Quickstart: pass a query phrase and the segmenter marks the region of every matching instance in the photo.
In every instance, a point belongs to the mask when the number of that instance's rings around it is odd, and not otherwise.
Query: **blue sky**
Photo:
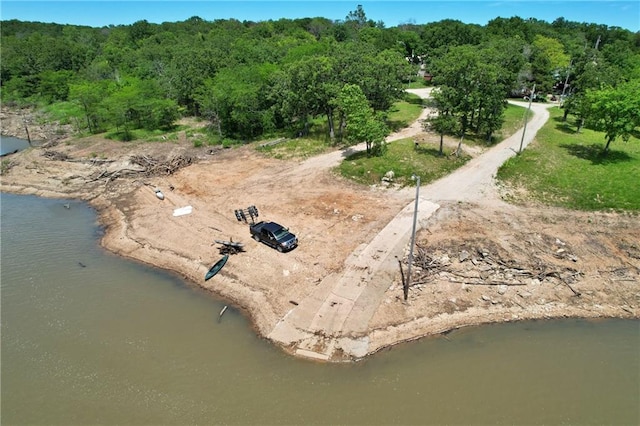
[[[563,1],[531,0],[472,0],[462,1],[450,0],[368,1],[348,0],[320,1],[308,0],[286,1],[247,0],[225,1],[218,0],[184,1],[127,1],[123,0],[109,1],[88,0],[62,1],[0,0],[0,20],[16,19],[26,21],[50,22],[98,27],[112,25],[128,25],[140,20],[156,23],[182,21],[194,16],[207,20],[235,18],[241,20],[259,21],[283,18],[323,17],[335,20],[341,20],[360,3],[364,8],[367,18],[384,22],[388,28],[404,23],[423,24],[448,19],[455,19],[463,22],[484,25],[490,20],[499,17],[507,18],[517,16],[524,19],[531,18],[552,22],[559,17],[572,21],[618,26],[635,32],[640,30],[640,1],[596,0],[567,0]]]

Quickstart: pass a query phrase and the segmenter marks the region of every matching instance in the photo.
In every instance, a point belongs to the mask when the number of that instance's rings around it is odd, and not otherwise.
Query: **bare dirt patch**
[[[443,205],[419,236],[408,302],[402,303],[401,280],[395,281],[370,324],[382,347],[412,332],[410,339],[468,325],[529,319],[572,317],[637,317],[640,300],[640,262],[636,256],[640,232],[636,215],[575,212],[551,208],[505,206],[501,208],[463,203]]]

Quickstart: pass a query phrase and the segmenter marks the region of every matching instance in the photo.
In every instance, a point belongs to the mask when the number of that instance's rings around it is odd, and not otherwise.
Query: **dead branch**
[[[130,161],[134,164],[141,166],[144,170],[140,172],[142,174],[146,176],[170,175],[182,168],[192,164],[194,160],[190,157],[186,157],[181,155],[165,161],[144,155],[135,155],[130,158]]]
[[[573,292],[575,296],[580,296],[581,294],[581,293],[575,290],[568,282],[564,281],[562,282]]]
[[[57,138],[49,141],[42,145],[42,148],[50,148],[55,146],[58,145],[61,140],[62,139]]]
[[[89,182],[93,182],[102,179],[107,179],[108,181],[112,181],[120,177],[129,176],[133,176],[137,175],[141,173],[141,171],[136,169],[120,169],[115,171],[110,172],[105,170],[101,172],[98,176],[88,180]]]
[[[498,285],[513,286],[524,286],[528,284],[521,282],[493,281],[495,280],[487,281],[475,281],[477,282],[449,279],[450,282],[458,283],[470,285],[479,285],[494,286]]]
[[[46,150],[41,154],[48,159],[56,161],[69,161],[71,158],[67,155],[63,153],[56,151]]]

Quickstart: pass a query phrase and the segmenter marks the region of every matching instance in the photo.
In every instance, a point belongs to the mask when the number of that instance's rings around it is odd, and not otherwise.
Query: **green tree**
[[[561,71],[565,71],[569,64],[569,56],[565,53],[563,45],[556,39],[539,35],[535,35],[532,45],[532,54],[530,58],[533,76],[535,82],[539,92],[544,93],[550,93],[555,83],[562,79]]]
[[[223,107],[222,103],[214,82],[213,79],[209,78],[204,83],[196,92],[194,96],[195,101],[198,103],[198,108],[201,114],[209,123],[209,130],[216,132],[221,140],[224,136],[222,122],[222,116],[221,112]]]
[[[439,150],[439,156],[444,154],[443,148],[444,140],[444,135],[456,134],[458,131],[458,121],[451,113],[445,110],[439,110],[438,113],[429,117],[424,121],[423,125],[426,131],[433,131],[440,135]]]
[[[522,72],[526,62],[524,53],[526,44],[523,40],[516,38],[514,39],[493,39],[482,45],[482,53],[485,58],[485,63],[496,65],[497,77],[498,82],[505,90],[505,97],[510,95],[516,89],[522,88]]]
[[[606,142],[604,153],[608,152],[611,143],[620,137],[626,142],[630,139],[630,135],[640,126],[640,79],[631,82],[621,84],[615,88],[606,88],[599,90],[588,90],[585,96],[585,100],[588,105],[585,119],[588,126],[594,129],[605,133]]]
[[[188,46],[182,45],[174,54],[163,78],[164,86],[168,91],[168,95],[180,105],[186,108],[187,112],[192,115],[198,115],[197,105],[194,98],[199,88],[203,86],[206,79],[215,75],[216,71],[216,67],[214,61],[215,56],[211,54],[207,46],[201,41],[197,41]]]
[[[44,71],[39,76],[39,96],[47,103],[52,103],[58,101],[67,101],[69,93],[69,88],[76,76],[72,71],[62,70],[60,71]]]
[[[616,85],[616,81],[611,79],[608,72],[608,66],[601,53],[597,49],[589,48],[576,57],[572,71],[570,82],[570,89],[566,101],[562,104],[565,109],[563,119],[566,121],[569,114],[574,114],[578,122],[578,132],[580,131],[585,121],[589,103],[585,101],[585,95],[588,90],[598,90],[604,87]]]
[[[219,126],[222,134],[238,138],[251,139],[263,133],[274,129],[273,112],[270,107],[267,86],[270,75],[278,71],[273,64],[262,64],[255,66],[238,65],[234,67],[221,70],[207,86],[208,90],[195,96],[202,101],[207,95],[212,98],[202,103],[214,125]]]
[[[360,28],[364,27],[367,23],[366,13],[365,12],[363,6],[359,4],[355,11],[350,11],[346,17],[346,21],[355,25]]]
[[[153,80],[143,80],[132,77],[126,77],[115,83],[111,83],[108,96],[101,101],[98,113],[106,121],[116,126],[118,130],[122,132],[124,140],[133,140],[132,129],[145,128],[151,130],[170,127],[178,116],[178,105],[173,101],[163,96],[157,81]],[[84,100],[89,101],[97,92],[95,87],[82,86],[77,88],[79,95],[84,95]]]
[[[389,131],[381,116],[374,111],[370,106],[364,94],[359,86],[351,84],[346,84],[341,90],[337,102],[339,108],[344,113],[346,124],[346,140],[351,144],[355,144],[365,142],[367,155],[382,155],[386,150],[386,146],[385,139]]]
[[[469,131],[484,135],[490,141],[492,133],[501,127],[503,113],[506,106],[504,100],[508,90],[503,83],[512,72],[503,68],[498,64],[486,63],[485,59],[495,53],[490,49],[479,49],[468,46],[461,46],[450,49],[450,52],[434,63],[437,75],[434,81],[441,87],[434,95],[439,113],[444,117],[454,116],[458,121],[458,128],[461,138]]]
[[[327,120],[330,141],[335,142],[334,110],[335,102],[341,87],[338,78],[338,72],[335,59],[329,56],[322,55],[304,59],[290,65],[287,69],[289,91],[284,94],[290,107],[290,111],[296,114],[305,124],[306,129],[309,116],[314,117],[323,114]]]
[[[108,93],[108,82],[104,80],[95,82],[89,81],[79,82],[70,86],[69,91],[69,99],[81,106],[85,116],[86,126],[90,133],[97,133],[101,128],[102,117],[100,115],[100,107],[101,101],[107,97]]]
[[[139,88],[135,81],[127,81],[120,85],[106,98],[101,101],[101,113],[109,122],[114,124],[118,130],[122,132],[123,138],[126,142],[133,139],[132,131],[139,116],[139,106],[141,98]]]
[[[417,48],[420,52],[420,54],[426,56],[427,65],[430,65],[430,61],[444,55],[451,48],[458,46],[467,45],[472,46],[481,44],[486,38],[485,33],[479,25],[468,25],[456,20],[446,19],[438,22],[428,24],[423,26],[420,35],[420,43]]]

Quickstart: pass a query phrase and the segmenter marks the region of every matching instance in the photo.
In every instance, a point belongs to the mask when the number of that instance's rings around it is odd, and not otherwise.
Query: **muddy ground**
[[[322,160],[279,160],[262,155],[253,145],[230,149],[196,148],[184,133],[175,142],[121,143],[94,136],[80,139],[68,138],[62,126],[33,124],[38,120],[31,119],[31,136],[39,146],[4,158],[0,189],[6,192],[86,200],[97,209],[105,234],[101,244],[117,254],[180,274],[191,283],[207,288],[246,311],[260,336],[267,336],[297,302],[309,296],[326,275],[342,271],[346,258],[360,246],[367,243],[414,198],[412,189],[378,185],[371,187],[358,185],[339,176]],[[368,325],[369,353],[399,343],[469,325],[528,319],[572,317],[597,318],[640,318],[640,229],[638,215],[624,213],[576,212],[536,205],[514,206],[497,199],[478,203],[444,202],[418,233],[408,301],[403,300],[400,267]],[[299,236],[300,246],[285,255],[250,239],[247,225],[237,221],[233,211],[255,205],[262,219],[283,223]],[[170,174],[147,176],[139,165],[131,163],[133,155],[166,162],[188,158],[191,164]],[[218,239],[244,243],[245,252],[234,254],[219,275],[206,283],[202,278],[209,267],[220,257]],[[25,138],[24,126],[20,115],[2,110],[2,134]],[[437,144],[438,138],[423,133],[419,127],[399,136],[415,136],[425,143]],[[173,216],[175,209],[192,205],[191,215]],[[155,188],[163,190],[165,200],[156,198]]]

